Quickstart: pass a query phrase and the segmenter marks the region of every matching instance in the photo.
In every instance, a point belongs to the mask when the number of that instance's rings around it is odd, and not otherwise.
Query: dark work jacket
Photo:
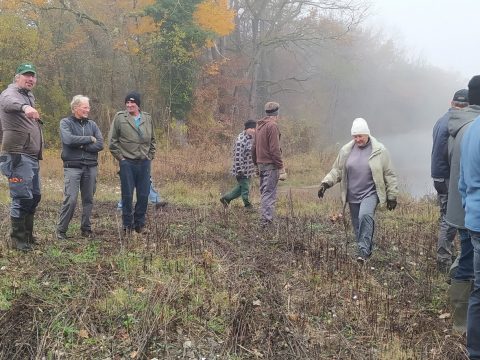
[[[80,168],[84,166],[94,166],[98,165],[98,152],[104,149],[104,140],[100,130],[95,122],[89,119],[77,119],[72,115],[60,121],[60,134],[62,142],[62,152],[61,157],[64,162],[64,168]],[[94,144],[91,138],[93,136],[97,140]]]
[[[433,130],[433,143],[431,155],[431,177],[434,179],[449,179],[450,173],[450,168],[448,154],[448,144],[449,134],[447,125],[452,109],[448,109],[450,110],[442,116],[435,124]]]

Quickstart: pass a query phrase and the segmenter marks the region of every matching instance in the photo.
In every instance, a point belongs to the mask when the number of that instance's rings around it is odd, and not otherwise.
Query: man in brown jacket
[[[19,65],[16,70],[14,81],[0,95],[0,119],[3,132],[3,139],[0,161],[0,170],[8,179],[11,201],[10,213],[11,217],[11,236],[12,245],[16,250],[29,251],[36,242],[33,232],[34,222],[34,215],[41,198],[39,167],[39,162],[42,158],[42,152],[43,140],[40,116],[35,106],[35,100],[32,90],[37,82],[35,65],[28,63]]]
[[[271,224],[273,220],[277,189],[278,180],[286,180],[286,174],[284,167],[280,145],[280,139],[281,135],[277,124],[278,118],[279,104],[275,102],[269,102],[265,104],[265,110],[266,116],[257,121],[256,134],[252,152],[254,164],[258,166],[260,178],[261,208],[261,225],[265,227]]]

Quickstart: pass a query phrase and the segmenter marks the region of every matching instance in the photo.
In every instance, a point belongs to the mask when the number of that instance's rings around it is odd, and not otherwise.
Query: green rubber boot
[[[17,218],[11,217],[11,235],[10,233],[13,248],[17,250],[24,251],[28,251],[33,250],[31,246],[27,241],[27,236],[25,222],[25,217]]]
[[[38,242],[36,238],[33,234],[34,222],[34,214],[28,214],[25,218],[25,226],[27,243],[31,245],[35,245],[39,243]]]
[[[450,302],[452,306],[452,313],[453,329],[461,333],[466,333],[467,315],[469,298],[472,288],[473,280],[458,280],[452,279],[451,284],[449,291],[450,298]]]

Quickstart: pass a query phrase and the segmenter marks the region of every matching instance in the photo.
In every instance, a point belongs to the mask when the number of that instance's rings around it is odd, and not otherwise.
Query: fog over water
[[[386,146],[390,153],[398,178],[400,190],[407,192],[416,197],[420,197],[434,192],[432,181],[430,175],[430,161],[432,142],[432,135],[431,131],[424,131],[420,132],[415,132],[396,135],[382,136],[377,139]]]

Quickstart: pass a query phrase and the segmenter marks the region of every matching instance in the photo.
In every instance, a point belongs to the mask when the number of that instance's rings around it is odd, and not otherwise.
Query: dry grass
[[[466,359],[463,337],[451,333],[450,318],[440,319],[440,315],[449,311],[446,301],[446,285],[435,269],[435,246],[437,209],[432,201],[416,201],[404,195],[396,212],[378,211],[375,254],[365,267],[355,263],[350,229],[346,231],[341,216],[342,208],[333,188],[322,202],[316,198],[316,188],[305,181],[300,188],[291,185],[305,177],[313,180],[330,166],[331,157],[311,155],[302,166],[299,159],[287,159],[292,180],[282,186],[278,205],[279,221],[267,232],[258,227],[258,216],[234,204],[226,213],[216,197],[228,183],[228,154],[186,151],[159,155],[154,164],[156,182],[173,203],[165,210],[149,209],[148,234],[123,238],[120,228],[120,215],[115,209],[118,187],[114,162],[102,159],[98,201],[94,209],[95,241],[79,238],[78,214],[70,226],[71,241],[60,243],[52,236],[60,203],[53,189],[61,190],[61,181],[52,177],[62,172],[53,159],[43,163],[44,179],[55,183],[39,210],[37,231],[42,243],[32,254],[19,254],[8,249],[8,206],[0,206],[0,282],[0,359],[154,359],[438,359]],[[258,189],[254,187],[254,201],[258,203]]]

